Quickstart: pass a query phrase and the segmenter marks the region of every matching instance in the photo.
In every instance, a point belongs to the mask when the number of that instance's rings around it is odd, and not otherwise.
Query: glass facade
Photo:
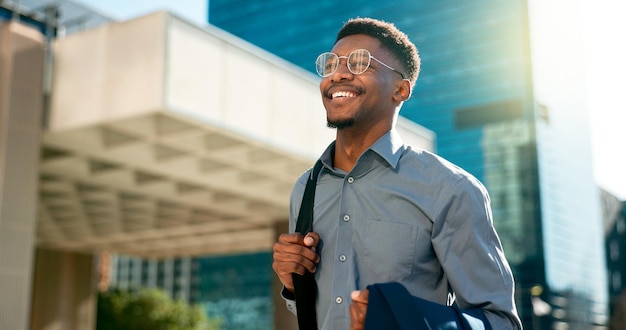
[[[373,17],[393,22],[417,44],[422,60],[422,69],[411,100],[403,105],[402,115],[436,132],[438,139],[438,153],[455,163],[460,164],[480,179],[484,179],[483,152],[480,143],[483,133],[481,120],[505,120],[532,114],[531,88],[528,65],[530,56],[526,30],[526,14],[523,1],[449,1],[436,3],[425,1],[404,1],[388,2],[366,1],[358,9],[347,3],[343,4],[332,1],[320,1],[304,3],[288,0],[248,2],[225,0],[209,1],[209,22],[315,73],[314,62],[317,55],[332,48],[336,33],[345,21],[352,17]],[[456,113],[466,109],[475,111],[465,111],[466,122]]]
[[[626,228],[626,203],[619,203],[619,208],[617,211],[611,210],[607,216],[605,230],[606,240],[605,251],[608,274],[610,305],[611,314],[614,328],[618,329],[618,326],[622,326],[626,320]]]
[[[223,329],[253,330],[273,328],[273,318],[272,283],[271,254],[267,252],[227,256],[172,258],[161,260],[122,256],[114,256],[112,260],[112,272],[110,287],[132,292],[144,287],[158,287],[163,289],[176,299],[203,306],[210,317],[221,318]]]
[[[209,315],[224,318],[225,329],[240,329],[244,330],[269,329],[273,328],[273,320],[272,281],[273,271],[271,267],[272,260],[271,253],[256,253],[231,256],[204,258],[197,259],[198,265],[197,277],[198,281],[197,295],[193,300],[205,306]]]
[[[392,22],[405,32],[418,47],[422,61],[422,69],[411,100],[404,104],[401,115],[437,133],[437,153],[471,172],[486,185],[491,195],[495,224],[516,277],[518,308],[526,328],[550,328],[558,324],[584,328],[602,321],[601,295],[592,295],[582,281],[580,287],[562,287],[555,278],[551,284],[546,278],[546,270],[566,267],[576,273],[585,268],[575,259],[563,258],[546,264],[545,252],[548,246],[557,246],[563,242],[546,241],[542,216],[536,120],[544,120],[540,111],[535,115],[536,100],[533,95],[527,2],[522,0],[430,1],[407,0],[390,2],[362,1],[355,8],[354,3],[323,0],[307,2],[290,0],[252,1],[210,0],[208,16],[210,23],[225,30],[313,72],[315,56],[332,48],[336,33],[345,21],[353,17],[373,17]],[[548,302],[553,312],[543,313],[538,310],[537,301]],[[595,272],[588,281],[605,282],[602,272]],[[557,233],[547,237],[568,237]]]

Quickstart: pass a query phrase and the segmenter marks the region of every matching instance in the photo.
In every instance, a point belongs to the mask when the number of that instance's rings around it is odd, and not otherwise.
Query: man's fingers
[[[273,247],[274,255],[274,259],[277,259],[281,261],[288,261],[306,264],[308,260],[314,264],[319,262],[320,258],[318,254],[311,248],[302,245],[291,243],[280,242],[275,243]]]
[[[319,256],[315,251],[315,247],[319,241],[319,235],[316,233],[310,233],[305,237],[298,233],[284,234],[280,235],[278,242],[274,243],[273,250],[273,262],[272,267],[281,280],[285,287],[289,289],[293,286],[291,278],[293,273],[303,275],[307,270],[312,273],[316,271],[317,264],[320,260]],[[304,245],[308,243],[312,246]]]
[[[315,232],[308,232],[304,237],[301,233],[281,234],[279,237],[279,242],[289,243],[302,245],[310,247],[316,247],[319,242],[319,234]]]
[[[358,290],[352,291],[351,296],[352,300],[355,302],[357,302],[367,304],[368,302],[369,290],[365,289],[363,290]]]
[[[276,259],[277,254],[285,254],[283,261],[292,261],[297,263],[302,262],[307,262],[304,260],[299,260],[300,256],[312,261],[315,264],[319,262],[319,256],[316,248],[319,242],[319,236],[316,232],[311,232],[304,236],[299,233],[285,234],[280,235],[278,241],[274,245],[274,254]],[[310,271],[314,270],[308,265],[304,265]]]
[[[305,273],[305,269],[311,272],[315,272],[317,267],[317,261],[308,259],[300,255],[290,254],[279,254],[275,253],[274,258],[273,267],[276,272],[285,273],[296,273],[301,275]]]
[[[316,265],[312,261],[305,259],[301,258],[300,260],[305,260],[304,262],[298,263],[291,261],[284,261],[290,258],[286,258],[284,254],[274,252],[274,260],[272,264],[272,268],[279,278],[283,284],[289,291],[293,292],[293,285],[292,274],[294,273],[302,275],[308,270],[313,273],[316,269]]]
[[[296,244],[303,244],[302,242],[303,236],[299,233],[290,233],[288,234],[281,234],[279,237],[278,242]]]
[[[315,232],[308,232],[303,240],[303,242],[304,244],[309,247],[316,248],[319,242],[319,234]],[[314,249],[313,249],[314,251],[316,250]]]
[[[352,302],[349,309],[351,321],[350,326],[350,330],[361,330],[364,328],[365,318],[367,310],[368,296],[369,293],[368,290],[356,290],[351,293]]]

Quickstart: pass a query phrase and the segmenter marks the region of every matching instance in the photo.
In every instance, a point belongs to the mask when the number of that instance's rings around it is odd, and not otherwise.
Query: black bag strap
[[[298,324],[300,330],[317,330],[317,325],[315,305],[317,294],[317,286],[315,280],[314,275],[306,270],[304,275],[293,274],[294,291],[297,311]],[[312,231],[314,198],[315,194],[316,183],[323,164],[318,160],[315,165],[308,180],[307,181],[296,225],[296,231],[304,235]]]

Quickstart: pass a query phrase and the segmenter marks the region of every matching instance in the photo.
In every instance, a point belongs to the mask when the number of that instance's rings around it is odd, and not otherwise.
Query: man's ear
[[[404,80],[400,81],[396,88],[396,90],[394,94],[394,100],[401,102],[405,101],[409,99],[411,95],[411,83],[406,79],[402,79]]]

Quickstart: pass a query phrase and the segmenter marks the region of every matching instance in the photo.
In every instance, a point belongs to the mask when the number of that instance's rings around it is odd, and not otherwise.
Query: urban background
[[[374,17],[395,23],[418,46],[423,66],[411,99],[402,107],[400,128],[407,139],[446,158],[471,172],[486,185],[492,200],[494,222],[515,275],[517,307],[526,329],[622,329],[626,323],[626,180],[624,176],[623,117],[609,115],[626,112],[624,79],[609,80],[589,70],[589,64],[616,69],[610,77],[626,72],[618,62],[626,50],[602,46],[621,43],[608,37],[625,27],[612,21],[620,12],[607,12],[617,1],[462,0],[428,1],[417,0],[341,2],[331,1],[253,0],[160,1],[141,9],[137,3],[60,0],[0,1],[0,256],[0,329],[87,329],[96,327],[97,293],[118,290],[136,292],[143,288],[160,288],[179,300],[201,306],[209,317],[219,319],[223,329],[292,329],[294,320],[278,295],[280,288],[271,268],[271,243],[286,229],[289,192],[294,179],[311,165],[334,135],[325,125],[313,64],[316,55],[332,48],[336,31],[351,17]],[[591,21],[589,16],[607,13],[606,21]],[[174,13],[154,12],[158,4]],[[114,7],[127,12],[116,17]]]

